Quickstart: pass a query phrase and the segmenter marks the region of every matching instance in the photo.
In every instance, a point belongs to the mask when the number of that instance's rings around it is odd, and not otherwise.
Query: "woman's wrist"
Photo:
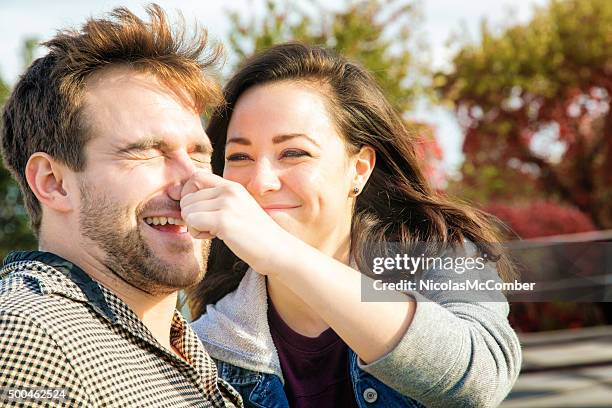
[[[274,277],[281,279],[284,275],[292,270],[296,263],[303,259],[304,247],[308,245],[279,226],[267,237],[262,237],[262,242],[263,246],[259,252],[254,254],[252,262],[247,262],[255,271],[263,275]]]

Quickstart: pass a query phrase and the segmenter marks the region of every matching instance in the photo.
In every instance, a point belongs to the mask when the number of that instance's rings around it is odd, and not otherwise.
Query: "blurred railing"
[[[559,243],[586,242],[612,242],[612,230],[603,230],[599,231],[595,231],[580,233],[550,236],[537,238],[533,238],[524,240],[526,242],[537,244],[538,243],[552,243],[550,242]]]
[[[509,242],[507,246],[510,255],[523,282],[536,282],[536,290],[522,293],[508,292],[508,300],[515,302],[545,302],[552,301],[600,303],[608,323],[612,323],[612,230],[552,236]]]

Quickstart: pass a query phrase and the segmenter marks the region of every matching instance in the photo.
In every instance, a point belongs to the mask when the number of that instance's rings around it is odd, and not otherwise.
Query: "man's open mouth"
[[[174,233],[179,234],[188,232],[187,227],[184,221],[180,218],[161,216],[145,217],[144,219],[145,223],[155,229],[164,232]]]

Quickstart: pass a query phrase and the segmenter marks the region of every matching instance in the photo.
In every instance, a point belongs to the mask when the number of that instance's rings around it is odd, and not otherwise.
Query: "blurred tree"
[[[35,55],[41,41],[36,37],[29,37],[24,40],[21,53],[23,66],[24,70],[34,61]]]
[[[445,100],[451,103],[465,132],[464,152],[467,159],[462,169],[463,184],[472,186],[471,194],[482,200],[502,200],[539,197],[561,200],[588,214],[598,228],[612,228],[612,113],[610,107],[612,92],[612,3],[608,0],[552,0],[546,7],[537,9],[532,20],[525,24],[518,24],[496,33],[483,23],[480,43],[465,44],[455,56],[451,73],[437,73],[433,84]]]
[[[256,52],[270,47],[275,44],[293,40],[333,48],[345,56],[357,61],[372,72],[383,89],[387,97],[400,112],[407,112],[419,90],[416,81],[410,81],[411,76],[423,72],[424,67],[417,63],[413,55],[414,47],[419,47],[414,38],[414,29],[420,18],[414,5],[404,0],[374,0],[346,1],[341,11],[328,11],[314,0],[298,3],[285,0],[265,0],[266,12],[261,19],[253,11],[250,18],[244,18],[245,13],[234,11],[229,13],[231,24],[229,49],[241,60]]]
[[[229,15],[231,25],[229,47],[238,62],[254,53],[286,41],[298,41],[328,47],[357,62],[372,72],[388,99],[398,112],[404,114],[412,108],[416,97],[426,91],[418,85],[426,74],[426,66],[415,58],[422,46],[417,39],[415,29],[418,25],[420,17],[414,3],[403,0],[374,0],[346,1],[340,11],[327,11],[317,2],[313,0],[297,4],[287,0],[265,0],[265,15],[259,18],[255,12],[249,13],[250,17],[244,18],[245,12],[231,11]],[[422,159],[425,171],[436,186],[443,185],[445,177],[441,167],[442,151],[436,140],[433,129],[425,124],[407,120],[408,125],[419,135],[420,141],[417,151]]]
[[[0,169],[0,259],[4,258],[8,252],[18,249],[32,249],[36,248],[36,241],[29,226],[29,221],[24,208],[22,200],[21,193],[17,184],[13,179],[8,171],[1,164]],[[39,41],[35,39],[31,38],[24,41],[23,56],[23,60],[24,66],[28,66],[32,62],[35,50]],[[10,93],[8,85],[0,78],[0,109],[3,106]]]

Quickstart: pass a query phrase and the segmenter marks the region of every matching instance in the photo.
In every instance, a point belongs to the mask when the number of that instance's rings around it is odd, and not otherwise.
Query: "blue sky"
[[[57,29],[80,25],[88,16],[99,15],[117,6],[126,6],[141,15],[145,2],[130,0],[91,0],[87,1],[69,0],[39,1],[31,0],[0,0],[0,77],[12,84],[22,70],[20,53],[24,38],[35,37],[43,40],[50,38]],[[424,0],[419,3],[422,16],[422,21],[419,27],[421,37],[427,42],[430,54],[423,56],[434,68],[448,68],[450,59],[456,49],[449,40],[457,33],[475,40],[478,36],[480,23],[484,18],[493,26],[504,25],[514,21],[527,21],[531,16],[535,5],[545,5],[546,0],[471,0],[467,1],[449,0]],[[225,10],[237,10],[243,13],[261,13],[263,1],[235,0],[156,0],[166,10],[181,10],[188,20],[196,19],[207,28],[212,36],[223,42],[227,37],[229,26]],[[435,126],[438,139],[444,151],[444,168],[452,173],[462,161],[461,147],[463,138],[460,129],[451,112],[441,107],[435,107],[421,102],[410,117],[430,123]],[[341,8],[346,2],[342,0],[324,0],[323,4],[330,10]]]

